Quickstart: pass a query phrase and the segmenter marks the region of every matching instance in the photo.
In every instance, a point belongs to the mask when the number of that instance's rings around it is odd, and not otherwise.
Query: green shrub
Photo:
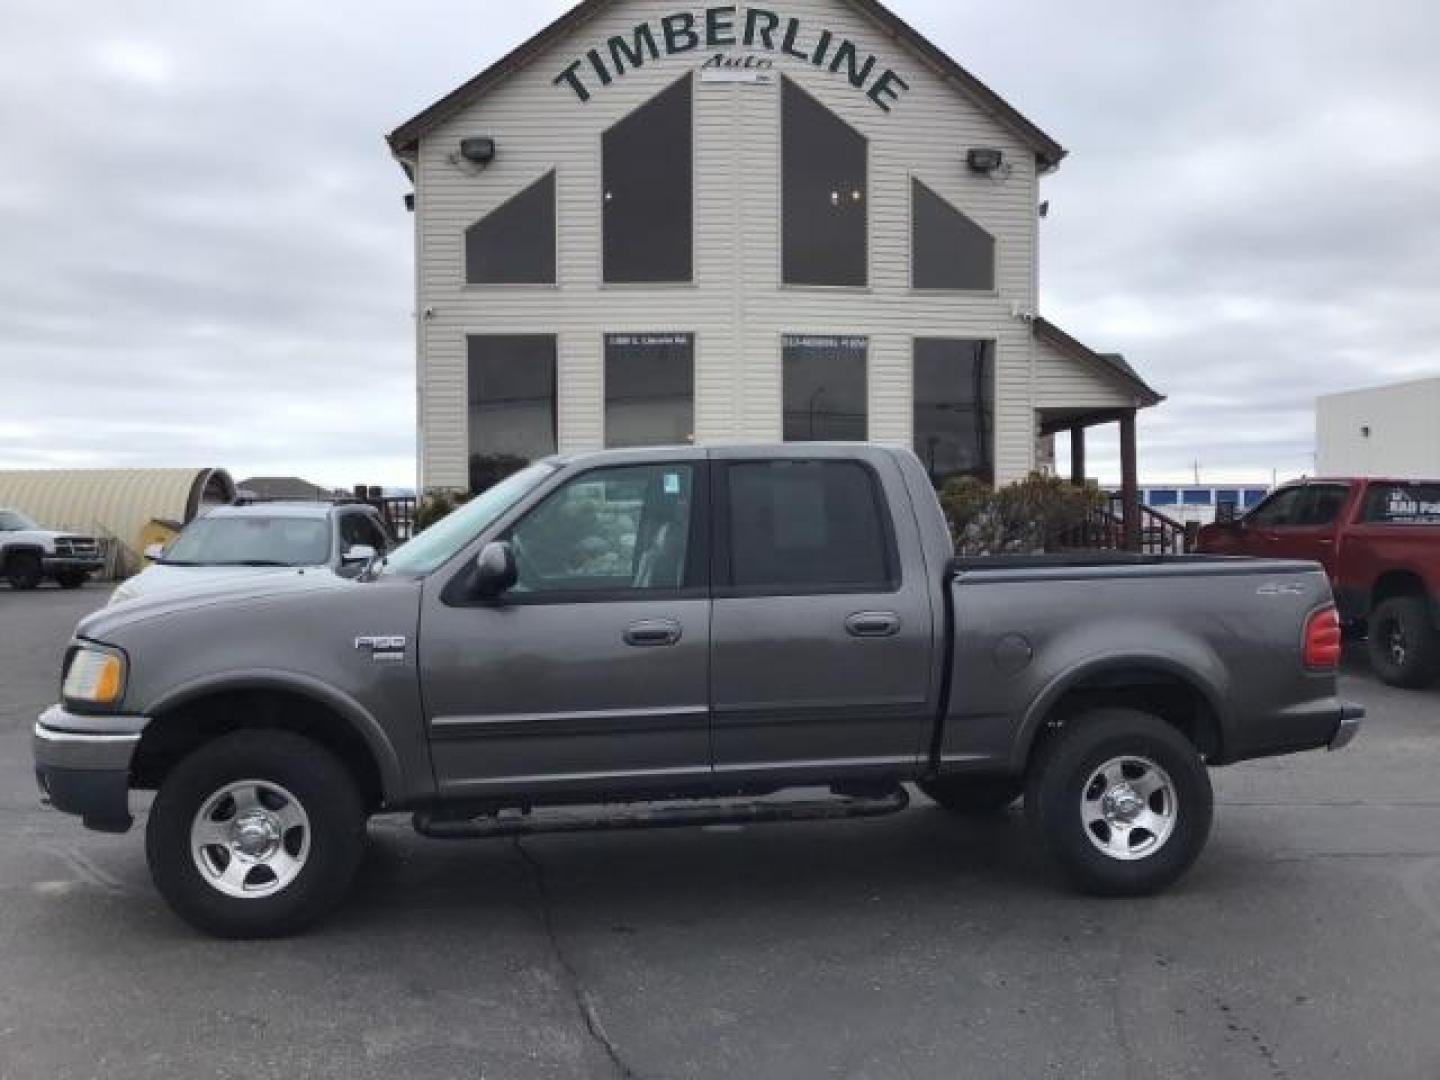
[[[1083,523],[1090,510],[1100,505],[1102,495],[1093,487],[1080,488],[1058,478],[1033,473],[1025,479],[996,489],[971,477],[957,477],[945,482],[938,495],[954,538],[958,555],[1030,554],[1048,550],[1062,533]]]
[[[445,517],[467,501],[470,496],[441,491],[426,496],[420,501],[416,509],[414,532],[418,534]]]

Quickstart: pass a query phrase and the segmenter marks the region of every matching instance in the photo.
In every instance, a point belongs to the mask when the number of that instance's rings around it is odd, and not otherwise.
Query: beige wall
[[[782,72],[868,137],[870,158],[870,286],[866,289],[781,288],[779,280],[779,86],[695,82],[695,283],[667,288],[601,285],[601,132],[706,59],[705,49],[648,62],[582,102],[554,77],[588,48],[686,6],[653,0],[620,2],[421,141],[417,177],[417,229],[420,329],[422,481],[429,487],[462,487],[467,481],[466,335],[470,333],[554,332],[559,334],[559,440],[562,451],[603,446],[603,333],[632,331],[693,331],[696,335],[696,434],[699,441],[780,439],[782,333],[864,334],[869,337],[869,421],[872,440],[909,444],[911,430],[911,341],[916,336],[984,337],[997,339],[997,478],[1022,477],[1035,461],[1032,343],[1028,327],[1014,312],[1035,310],[1037,178],[1033,154],[969,98],[842,0],[788,0],[771,8],[851,39],[911,85],[888,115],[841,75],[777,53],[765,53]],[[557,287],[465,286],[462,238],[466,227],[553,167],[557,172],[559,254]],[[909,192],[912,173],[997,237],[997,289],[990,294],[914,293],[909,286]],[[482,173],[449,161],[460,137],[485,134],[498,140],[497,160]],[[1015,171],[999,182],[967,171],[964,152],[974,146],[1000,146]]]

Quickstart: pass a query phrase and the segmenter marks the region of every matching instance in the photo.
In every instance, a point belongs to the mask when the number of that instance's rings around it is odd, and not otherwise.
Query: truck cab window
[[[688,464],[607,467],[582,474],[555,491],[510,531],[519,579],[511,594],[621,593],[633,591],[678,590],[700,574],[699,560],[691,558],[691,515],[694,469]]]
[[[898,584],[892,542],[875,475],[856,461],[775,461],[733,463],[728,467],[725,500],[728,584],[735,589],[771,592],[888,591]]]
[[[1278,491],[1249,514],[1246,519],[1247,524],[1265,528],[1279,526],[1292,525],[1297,523],[1296,516],[1297,504],[1303,488],[1293,487]]]

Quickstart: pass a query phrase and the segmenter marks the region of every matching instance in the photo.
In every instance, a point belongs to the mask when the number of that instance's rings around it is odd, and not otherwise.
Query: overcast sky
[[[0,2],[0,237],[0,467],[222,464],[238,476],[294,472],[326,484],[411,483],[414,467],[411,221],[400,203],[407,186],[381,137],[567,8],[559,0],[297,4]],[[1257,3],[1252,0],[893,0],[894,9],[1072,151],[1041,191],[1052,207],[1041,233],[1042,310],[1096,349],[1122,351],[1169,400],[1142,416],[1141,474],[1150,480],[1187,477],[1197,459],[1205,480],[1283,478],[1311,470],[1316,393],[1440,373],[1440,10],[1425,0]],[[1097,470],[1114,475],[1113,437],[1091,452]]]

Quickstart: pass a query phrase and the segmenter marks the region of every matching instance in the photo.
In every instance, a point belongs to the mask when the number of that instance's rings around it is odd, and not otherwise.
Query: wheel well
[[[285,730],[311,739],[334,753],[353,775],[367,809],[374,810],[383,803],[383,785],[378,765],[363,738],[345,718],[326,705],[299,694],[269,689],[220,692],[187,702],[153,718],[143,735],[131,765],[132,785],[140,789],[157,789],[177,762],[213,739],[239,730]]]
[[[1413,596],[1425,599],[1427,594],[1425,584],[1419,575],[1411,571],[1389,571],[1378,579],[1371,591],[1371,611],[1386,600],[1400,596]]]
[[[1208,762],[1217,763],[1224,761],[1224,747],[1219,719],[1205,694],[1192,683],[1180,676],[1164,670],[1144,667],[1126,667],[1089,674],[1068,689],[1048,710],[1029,752],[1031,760],[1047,738],[1084,712],[1100,708],[1129,708],[1158,716],[1183,734],[1199,751]]]
[[[31,555],[38,559],[43,560],[44,554],[42,548],[35,546],[7,546],[0,550],[0,568],[4,567],[12,557],[19,555]]]

